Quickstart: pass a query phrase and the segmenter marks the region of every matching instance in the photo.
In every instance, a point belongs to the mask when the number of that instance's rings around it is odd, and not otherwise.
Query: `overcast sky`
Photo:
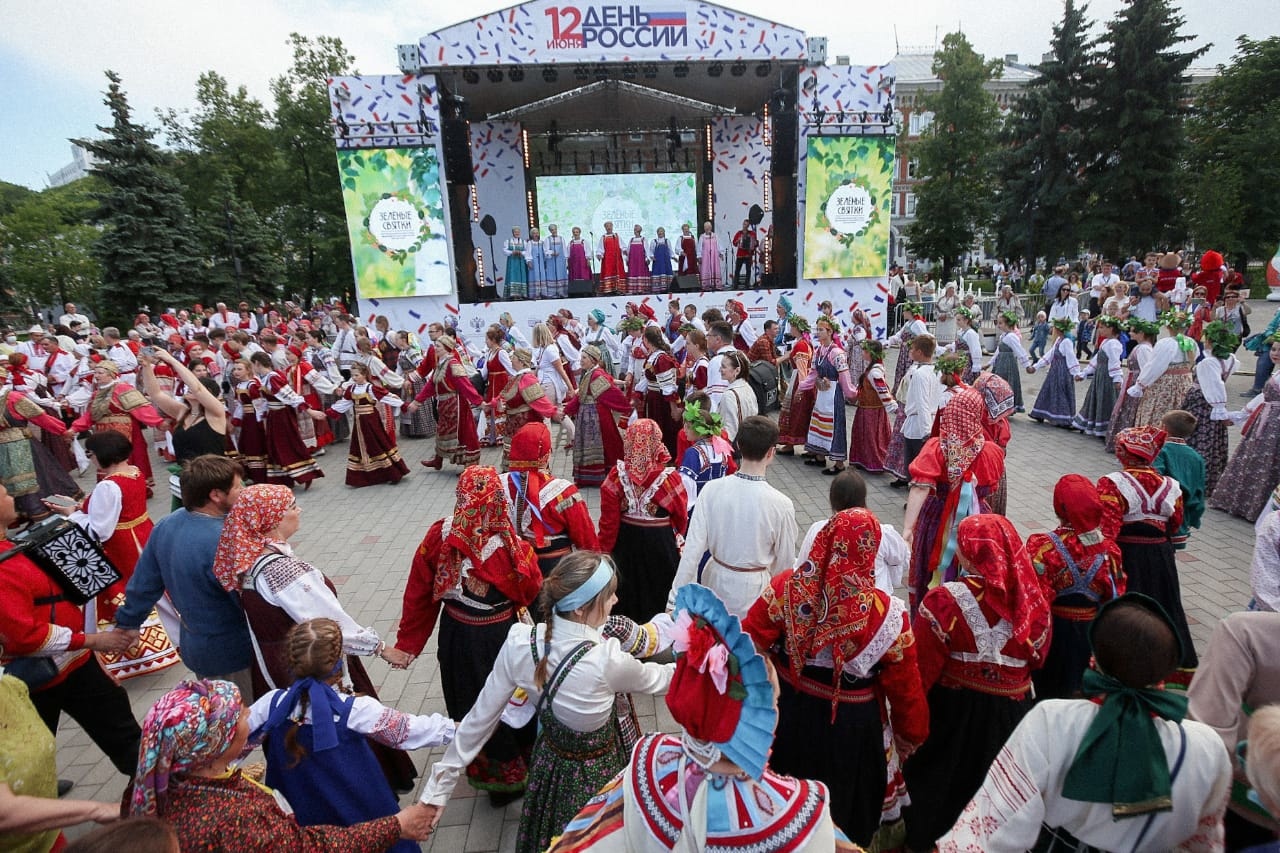
[[[459,21],[457,11],[469,4],[394,0],[222,0],[218,2],[155,0],[0,0],[0,85],[0,179],[42,189],[45,177],[71,161],[69,138],[96,135],[95,125],[106,121],[104,68],[119,72],[137,119],[155,127],[155,109],[190,107],[197,75],[211,68],[268,102],[268,80],[283,73],[291,60],[286,42],[289,32],[340,37],[364,74],[397,72],[395,46]],[[961,28],[979,51],[991,57],[1013,53],[1032,63],[1046,50],[1053,24],[1061,17],[1061,0],[905,0],[901,2],[852,4],[833,0],[739,0],[725,4],[829,39],[829,56],[849,55],[853,64],[881,64],[893,58],[896,43],[904,48],[932,48],[945,33]],[[1183,0],[1184,33],[1195,37],[1194,44],[1214,43],[1199,65],[1229,62],[1241,32],[1258,39],[1280,33],[1275,0]],[[1121,0],[1093,0],[1088,11],[1093,20],[1107,20],[1121,6]],[[502,7],[482,1],[472,8],[479,12]]]

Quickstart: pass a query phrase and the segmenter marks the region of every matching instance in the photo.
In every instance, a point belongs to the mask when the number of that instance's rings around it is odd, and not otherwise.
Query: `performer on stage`
[[[626,292],[629,296],[649,293],[649,257],[647,244],[642,235],[642,225],[636,224],[633,229],[633,236],[628,244]]]
[[[649,254],[651,261],[651,293],[666,293],[670,286],[673,273],[672,268],[672,252],[664,228],[660,227],[656,229],[656,236],[649,245]]]
[[[545,286],[551,298],[565,298],[568,294],[567,283],[569,278],[566,257],[565,241],[558,233],[558,226],[552,223],[548,228],[549,234],[543,242],[543,253],[545,257]]]
[[[521,237],[521,229],[514,226],[511,230],[511,238],[503,243],[503,252],[507,259],[505,277],[505,299],[523,299],[528,297],[528,269],[527,244]]]
[[[600,264],[600,272],[599,295],[613,295],[620,291],[623,277],[626,271],[624,266],[620,238],[614,231],[612,222],[608,221],[604,223],[605,232],[600,238],[596,247],[596,257]]]
[[[678,271],[680,275],[697,275],[699,271],[698,256],[698,239],[692,234],[690,224],[686,223],[682,226],[682,232],[679,238],[679,252]]]
[[[574,226],[571,231],[571,238],[568,244],[568,262],[567,273],[569,281],[590,281],[592,277],[592,266],[590,256],[590,250],[582,236],[581,228]],[[567,284],[563,295],[567,296]]]
[[[548,281],[547,259],[544,246],[540,236],[540,230],[536,227],[531,227],[529,237],[526,246],[526,258],[528,266],[528,296],[533,299],[541,299],[550,298],[554,295]]]
[[[734,278],[735,286],[739,288],[749,287],[751,282],[752,265],[757,245],[757,237],[754,228],[749,220],[744,220],[741,229],[733,236],[733,245],[735,249],[735,259]]]
[[[714,232],[712,222],[706,221],[703,225],[703,232],[699,240],[698,248],[699,258],[699,268],[702,290],[720,290],[724,287],[721,259],[721,253],[717,237]]]

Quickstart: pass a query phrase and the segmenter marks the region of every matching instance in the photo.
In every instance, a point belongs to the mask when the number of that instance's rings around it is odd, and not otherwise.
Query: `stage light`
[[[762,178],[763,188],[763,210],[769,213],[772,209],[771,171],[765,171]]]
[[[869,117],[868,112],[864,110],[861,113],[861,124],[865,125],[869,123]]]
[[[731,75],[735,77],[741,77],[745,75],[747,68],[746,63],[742,61],[737,61],[731,66],[730,71]]]
[[[763,62],[758,64],[757,65],[755,71],[756,76],[762,78],[769,76],[771,72],[771,62]]]
[[[673,75],[677,78],[686,78],[689,74],[689,65],[685,62],[680,62],[675,65],[673,69]]]
[[[545,67],[542,71],[542,78],[544,82],[551,83],[557,82],[558,78],[558,70],[553,67]]]
[[[603,80],[608,79],[609,75],[608,68],[602,63],[598,63],[594,69],[594,75],[597,80]]]
[[[773,138],[771,113],[769,104],[767,102],[763,107],[762,130],[763,143],[767,146],[772,146]]]
[[[658,69],[656,63],[645,63],[643,67],[643,75],[645,79],[655,79],[658,75]]]
[[[468,68],[463,71],[463,78],[466,83],[472,85],[478,84],[480,81],[479,73],[474,69]]]
[[[712,183],[708,182],[705,188],[707,199],[708,220],[714,222],[715,216],[715,210],[714,187]]]
[[[346,140],[349,136],[350,130],[349,126],[342,115],[340,113],[336,118],[335,122],[338,129],[340,138]]]
[[[574,66],[574,76],[577,81],[584,81],[590,78],[590,70],[588,66],[584,64],[578,64]]]
[[[530,230],[536,226],[536,219],[534,203],[534,194],[532,190],[528,190],[526,194],[528,219],[528,227]]]
[[[704,133],[705,149],[705,158],[706,162],[713,162],[712,129],[710,122],[705,125]]]
[[[723,72],[723,64],[719,62],[713,62],[708,66],[707,71],[708,76],[715,78],[719,78]]]
[[[512,82],[522,82],[525,77],[525,71],[521,68],[513,68],[508,71],[508,79]]]
[[[469,199],[471,210],[471,221],[478,224],[480,217],[478,198],[478,193],[476,185],[472,183],[469,189]]]
[[[477,268],[477,284],[483,288],[487,283],[485,273],[485,259],[483,249],[478,246],[475,249]]]
[[[521,129],[521,145],[524,169],[530,168],[530,154],[529,137],[527,129]]]
[[[637,78],[639,71],[634,63],[626,63],[623,68],[622,73],[623,80],[633,80]]]
[[[845,121],[845,114],[843,110],[839,110],[836,116],[836,121],[838,125],[844,125]]]
[[[503,83],[504,77],[502,70],[497,68],[490,68],[486,73],[487,79],[492,83]]]
[[[763,243],[763,269],[766,274],[772,273],[772,255],[773,233],[773,229],[771,225],[766,233]]]
[[[882,124],[889,125],[893,125],[893,108],[892,103],[886,103],[880,119]]]

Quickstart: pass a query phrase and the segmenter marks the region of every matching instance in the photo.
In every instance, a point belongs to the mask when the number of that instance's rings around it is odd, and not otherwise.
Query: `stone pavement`
[[[293,540],[298,555],[323,569],[336,584],[342,603],[353,616],[393,640],[401,606],[401,596],[412,554],[431,522],[452,512],[457,471],[431,472],[417,464],[432,455],[433,440],[402,440],[401,450],[414,474],[398,485],[351,490],[343,484],[345,448],[331,448],[321,461],[327,476],[296,498],[303,509],[301,528]],[[1040,424],[1016,414],[1008,456],[1009,516],[1023,535],[1055,527],[1051,492],[1059,475],[1073,471],[1095,479],[1119,466],[1097,439]],[[1203,530],[1194,531],[1188,548],[1178,556],[1184,601],[1198,650],[1204,651],[1215,623],[1227,613],[1243,609],[1250,599],[1249,572],[1254,536],[1251,524],[1208,509]],[[427,850],[472,853],[513,850],[521,802],[496,810],[463,783],[456,791]],[[59,776],[77,782],[74,797],[118,801],[125,782],[75,723],[64,717],[58,738]],[[367,664],[384,703],[412,713],[445,712],[433,641],[409,671],[394,671],[379,660]],[[783,457],[770,470],[769,481],[793,498],[801,533],[813,522],[829,515],[826,493],[830,480],[796,458]],[[161,673],[125,683],[138,720],[164,691],[188,674],[181,663]],[[889,488],[887,475],[869,475],[869,505],[883,521],[901,528],[905,491]],[[646,729],[676,729],[663,702],[636,696],[638,712]],[[1250,385],[1250,376],[1239,376],[1229,382],[1232,409],[1246,402],[1237,396]],[[1044,374],[1022,377],[1029,409]],[[167,514],[170,497],[163,492],[150,503],[153,519]],[[440,750],[417,752],[415,760],[424,777]],[[558,453],[552,467],[557,476],[570,476],[569,457]],[[500,450],[484,450],[483,464],[498,465]],[[598,490],[586,490],[594,514],[598,506]],[[93,485],[92,473],[80,478],[86,491]],[[73,837],[87,830],[78,826],[67,833]],[[1246,370],[1252,367],[1252,354],[1245,354]],[[1080,401],[1087,384],[1077,385]],[[1233,448],[1239,432],[1232,429]]]

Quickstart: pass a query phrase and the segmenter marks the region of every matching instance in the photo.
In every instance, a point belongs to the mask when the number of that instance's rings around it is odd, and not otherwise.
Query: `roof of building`
[[[892,60],[898,85],[932,83],[938,80],[932,69],[934,58],[934,52],[898,53]],[[1024,84],[1036,78],[1039,74],[1029,65],[1013,62],[1005,62],[1001,80],[1007,83]]]

